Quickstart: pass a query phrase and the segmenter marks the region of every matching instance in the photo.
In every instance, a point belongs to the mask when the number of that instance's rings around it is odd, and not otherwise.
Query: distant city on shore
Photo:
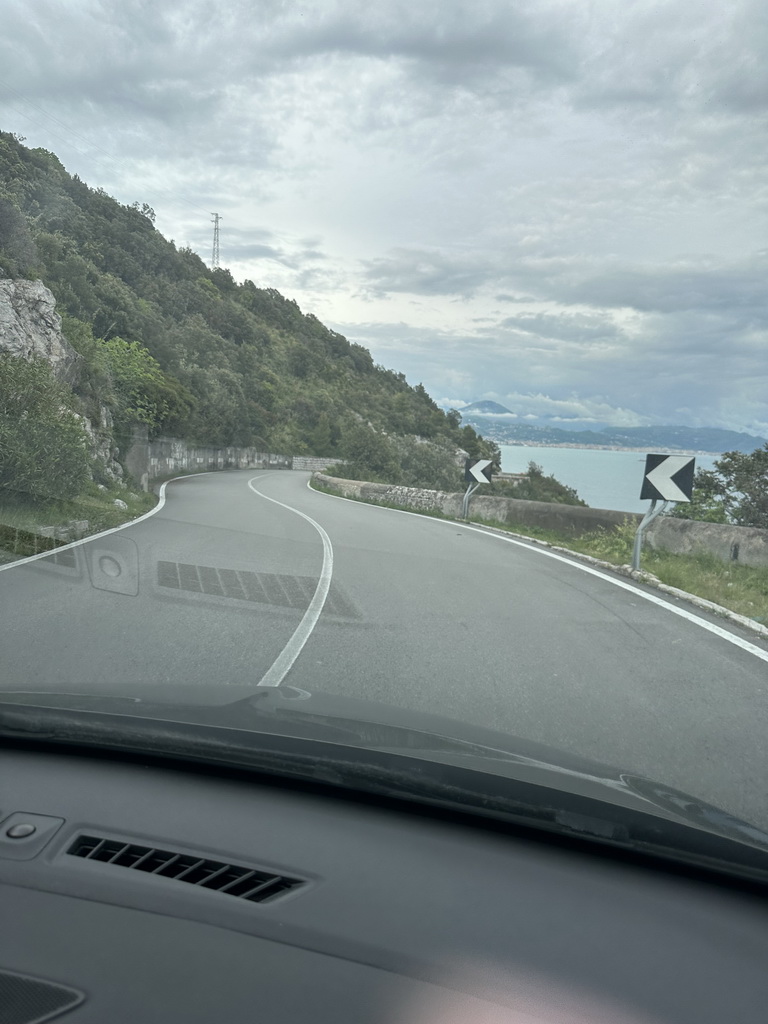
[[[650,450],[688,454],[720,454],[726,451],[752,452],[766,443],[765,437],[725,429],[704,427],[698,428],[679,425],[632,427],[603,426],[596,430],[571,430],[520,422],[514,412],[496,402],[484,400],[472,403],[460,409],[463,424],[470,425],[485,437],[498,443],[519,446],[638,451],[643,452]]]

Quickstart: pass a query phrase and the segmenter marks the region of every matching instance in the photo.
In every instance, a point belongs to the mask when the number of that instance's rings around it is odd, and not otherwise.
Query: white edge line
[[[529,550],[567,564],[639,596],[699,626],[737,646],[768,663],[768,652],[717,625],[681,607],[674,605],[623,580],[618,579],[582,563],[576,558],[568,558],[529,542],[501,535],[478,526],[473,526],[452,520],[429,516],[407,510],[393,509],[373,503],[328,493],[311,487],[311,476],[306,486],[315,493],[357,504],[361,504],[391,512],[409,515],[479,533]]]
[[[101,538],[118,532],[142,522],[157,513],[165,506],[165,493],[167,485],[178,480],[186,479],[210,474],[217,471],[205,471],[200,473],[188,474],[172,478],[162,483],[158,496],[158,503],[152,509],[138,517],[120,525],[109,529],[54,548],[50,550],[20,559],[0,566],[0,572],[19,567],[84,545]]]
[[[292,667],[311,635],[319,619],[329,592],[333,570],[333,550],[329,536],[319,523],[308,515],[293,507],[268,496],[252,486],[254,481],[265,477],[255,477],[248,481],[248,487],[257,495],[296,514],[311,524],[320,535],[323,546],[323,561],[319,580],[312,599],[299,624],[281,652],[257,685],[275,687],[279,686]]]

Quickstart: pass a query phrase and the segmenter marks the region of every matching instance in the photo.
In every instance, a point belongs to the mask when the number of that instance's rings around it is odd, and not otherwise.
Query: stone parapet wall
[[[757,567],[768,567],[768,530],[692,521],[661,516],[652,523],[645,535],[645,542],[649,547],[677,554],[710,553],[722,561]],[[554,530],[575,536],[599,530],[610,530],[628,521],[634,525],[639,523],[641,515],[619,511],[489,496],[472,497],[471,514],[477,518],[496,521],[511,526],[517,524]],[[461,516],[463,494],[343,479],[316,472],[315,477],[321,486],[327,486],[346,496],[376,503],[391,504],[422,512],[436,512],[456,518]]]
[[[474,496],[471,503],[472,514],[476,517],[508,524],[519,523],[578,534],[594,531],[600,528],[609,529],[622,524],[627,518],[636,523],[641,517],[630,513],[576,506],[489,496]],[[434,511],[451,516],[461,516],[463,494],[376,483],[347,480],[324,474],[315,474],[317,481],[350,497],[356,497],[369,501],[400,505],[419,511]]]
[[[768,567],[768,530],[723,524],[711,523],[660,516],[649,528],[646,534],[646,542],[649,547],[678,554],[689,554],[704,550],[722,561],[738,563],[754,567]]]
[[[301,456],[293,456],[292,461],[292,468],[296,470],[303,470],[313,472],[323,472],[327,469],[339,464],[343,463],[344,460],[331,457]]]

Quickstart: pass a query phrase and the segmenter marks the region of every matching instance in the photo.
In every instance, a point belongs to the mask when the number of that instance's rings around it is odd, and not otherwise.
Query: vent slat
[[[244,892],[240,894],[242,898],[248,899],[252,899],[256,894],[261,892],[275,883],[271,878],[269,881],[264,881]]]
[[[184,880],[199,867],[205,863],[204,859],[198,859],[179,873],[172,876],[177,880]]]
[[[226,872],[229,870],[229,865],[224,864],[211,873],[210,872],[206,878],[200,880],[197,884],[212,888],[218,889],[218,886],[209,884],[214,882],[222,876]]]
[[[89,858],[93,858],[99,853],[102,848],[106,846],[107,842],[105,839],[99,842],[94,840],[95,844],[89,851],[86,855]]]
[[[105,852],[111,854],[106,859],[109,864],[115,862],[130,848],[130,844],[124,844],[119,848],[114,850],[114,852],[108,847]]]
[[[249,870],[232,868],[231,873],[236,875],[229,882],[222,886],[220,891],[224,892],[228,892],[239,883],[247,880],[253,877],[257,873],[253,870]]]
[[[169,868],[174,864],[180,859],[180,854],[175,854],[169,860],[165,858],[158,858],[159,862],[157,866],[154,868],[154,872],[158,872],[165,868]]]
[[[163,877],[219,892],[252,902],[264,902],[303,884],[302,880],[273,874],[239,865],[216,861],[177,852],[81,834],[68,848],[67,854],[87,860],[94,860],[115,866]]]

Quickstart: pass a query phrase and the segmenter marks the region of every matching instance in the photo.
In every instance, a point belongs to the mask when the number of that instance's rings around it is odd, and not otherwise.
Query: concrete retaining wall
[[[232,468],[247,469],[299,469],[311,471],[322,470],[334,463],[334,459],[304,456],[294,456],[264,452],[252,447],[223,447],[194,445],[180,439],[164,438],[148,441],[146,434],[139,432],[134,437],[133,443],[124,460],[124,467],[144,491],[148,490],[153,480],[178,473]]]
[[[754,567],[768,567],[768,530],[694,521],[660,516],[646,532],[646,542],[649,547],[679,554],[687,554],[704,551],[709,552],[722,561],[738,563]]]
[[[662,516],[655,521],[645,534],[648,547],[680,554],[708,551],[719,559],[755,567],[768,567],[768,530],[764,530],[670,518]],[[628,521],[637,524],[641,517],[635,514],[618,511],[496,497],[483,497],[472,498],[471,511],[473,516],[510,525],[518,524],[555,530],[575,536],[601,529],[609,530]],[[457,518],[461,516],[462,494],[342,479],[316,472],[317,483],[333,488],[346,496],[373,502],[389,503],[424,512],[435,511]]]
[[[198,446],[177,439],[163,438],[149,442],[139,437],[134,442],[125,459],[125,468],[144,490],[148,490],[151,482],[157,478],[185,472],[204,471],[231,468],[259,468],[291,469],[292,457],[278,454],[262,452],[254,448]]]

